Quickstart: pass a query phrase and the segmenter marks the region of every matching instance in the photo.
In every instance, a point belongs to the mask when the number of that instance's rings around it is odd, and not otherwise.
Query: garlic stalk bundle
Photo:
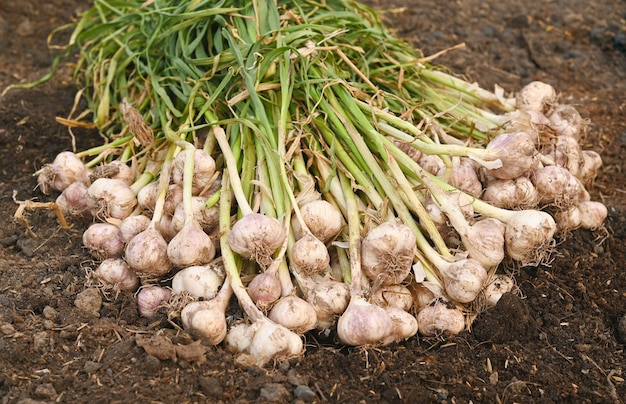
[[[171,292],[170,289],[164,287],[153,285],[141,287],[137,295],[138,310],[141,316],[145,318],[152,318],[156,316],[161,308],[168,302],[171,296]]]
[[[524,111],[528,111],[528,110],[541,112],[547,115],[549,115],[557,103],[558,98],[555,89],[549,84],[539,81],[532,81],[524,87],[516,94],[515,99],[517,108]]]
[[[535,143],[531,136],[525,132],[514,132],[512,133],[504,133],[499,135],[492,139],[486,147],[486,149],[495,153],[496,158],[500,160],[503,165],[499,168],[494,168],[487,170],[491,175],[499,179],[514,179],[523,175],[536,164],[538,152],[535,147]]]
[[[608,211],[606,206],[603,203],[595,201],[583,201],[577,205],[580,211],[581,223],[581,227],[586,229],[593,230],[600,228],[608,215]]]
[[[233,292],[229,281],[225,280],[223,285],[218,294],[209,300],[197,301],[192,302],[186,305],[181,312],[181,318],[184,328],[193,334],[207,340],[212,345],[216,345],[222,342],[225,338],[227,334],[227,326],[225,313],[231,296]]]
[[[293,294],[287,296],[281,297],[273,306],[268,315],[269,319],[283,326],[297,334],[301,335],[315,328],[318,322],[316,310],[312,305],[305,300]]]
[[[586,123],[575,108],[573,106],[565,104],[558,104],[547,117],[550,121],[550,126],[555,130],[559,137],[571,137],[578,141],[586,132]]]
[[[91,173],[90,177],[91,183],[100,178],[108,178],[121,180],[128,185],[131,186],[134,182],[136,178],[135,171],[128,165],[118,160],[111,161],[112,162],[97,166]]]
[[[124,244],[120,230],[115,225],[107,223],[94,223],[87,228],[82,237],[83,244],[94,258],[101,260],[109,258],[117,258],[121,256],[124,251]]]
[[[207,264],[212,261],[216,253],[213,243],[209,236],[203,230],[195,219],[193,219],[187,223],[183,227],[169,242],[167,248],[167,256],[172,264],[179,267],[184,267]]]
[[[503,294],[507,293],[511,293],[515,288],[515,283],[511,277],[507,275],[501,274],[496,274],[490,282],[488,283],[483,292],[485,305],[488,307],[494,307],[499,301]]]
[[[198,195],[205,187],[209,186],[213,179],[216,168],[214,159],[204,149],[195,149],[193,158],[193,167],[192,190],[193,194]],[[186,158],[186,153],[191,152],[191,148],[183,150],[175,157],[172,168],[172,174],[171,178],[173,183],[182,186],[184,177],[184,166]]]
[[[134,191],[123,180],[107,178],[98,178],[88,187],[88,204],[94,217],[104,220],[111,218],[122,220],[131,215],[137,204],[137,200]]]
[[[370,231],[361,243],[361,265],[363,273],[376,284],[399,284],[409,275],[416,252],[416,241],[415,236],[410,228],[404,224],[392,222],[384,222]]]
[[[221,270],[218,272],[216,265],[209,264],[207,265],[187,267],[176,273],[172,279],[172,293],[177,294],[186,293],[197,299],[202,298],[206,300],[212,299],[216,297],[220,288],[224,283],[224,275]]]
[[[383,308],[369,303],[362,297],[352,295],[348,306],[337,322],[337,334],[341,342],[347,345],[358,346],[375,346],[386,345],[393,342],[394,322],[388,313]]]
[[[140,277],[159,277],[168,273],[172,266],[168,258],[167,251],[168,246],[167,243],[161,234],[156,228],[154,220],[144,231],[133,237],[127,245],[125,251],[125,258],[131,268],[135,270]]]
[[[529,178],[523,176],[514,179],[504,180],[498,180],[490,181],[485,188],[481,199],[499,208],[512,209],[522,209],[533,208],[537,206],[540,198],[533,184]]]
[[[307,233],[295,242],[291,249],[291,260],[290,262],[306,275],[315,274],[325,274],[330,263],[330,255],[324,243],[317,238],[312,233]]]
[[[443,334],[450,334],[454,335],[459,333],[465,329],[465,319],[464,314],[451,303],[440,298],[434,301],[429,305],[420,310],[416,317],[420,334],[427,336],[437,336]]]
[[[377,305],[384,308],[389,307],[394,307],[408,312],[413,305],[413,297],[410,291],[406,286],[398,284],[392,284],[390,285],[382,285],[374,290],[368,299],[370,303]]]
[[[102,261],[93,274],[95,278],[120,290],[133,291],[139,287],[139,279],[135,273],[122,258],[110,258]]]
[[[72,216],[88,219],[92,218],[91,210],[87,204],[88,189],[87,185],[81,182],[74,182],[62,191],[62,192],[56,199],[55,203],[57,204],[63,213]]]
[[[119,227],[121,233],[124,243],[129,243],[132,238],[141,232],[147,229],[150,224],[150,218],[144,215],[131,215],[120,222]]]
[[[64,151],[57,155],[51,164],[44,165],[41,172],[38,177],[37,181],[42,193],[47,195],[53,191],[61,192],[71,184],[75,182],[80,182],[85,184],[89,184],[89,170],[78,156],[72,152]]]
[[[282,225],[277,219],[258,213],[250,213],[237,221],[232,227],[229,237],[229,243],[233,251],[244,258],[253,260],[257,262],[263,267],[267,267],[272,261],[272,255],[283,243],[286,237],[285,231]]]

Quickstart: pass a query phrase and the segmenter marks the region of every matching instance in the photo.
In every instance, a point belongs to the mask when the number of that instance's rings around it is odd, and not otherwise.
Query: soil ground
[[[592,198],[606,203],[609,211],[605,229],[594,232],[579,230],[558,244],[558,253],[549,265],[521,269],[516,277],[522,296],[508,296],[495,308],[479,316],[471,331],[446,339],[416,337],[385,349],[347,349],[314,335],[308,336],[305,356],[264,369],[244,365],[221,347],[207,347],[206,362],[159,360],[138,345],[154,335],[164,335],[175,343],[186,341],[162,320],[150,322],[138,316],[133,296],[122,295],[116,301],[105,301],[97,316],[80,310],[73,302],[85,288],[85,272],[92,262],[81,246],[81,235],[87,224],[76,223],[71,230],[61,230],[53,215],[39,210],[27,215],[36,237],[28,236],[23,225],[12,218],[17,206],[12,198],[48,200],[37,189],[33,172],[73,145],[71,135],[54,118],[69,115],[76,90],[69,81],[71,66],[65,66],[53,80],[31,91],[12,91],[0,99],[0,391],[1,403],[78,402],[339,402],[545,403],[549,402],[620,403],[626,396],[626,362],[624,351],[626,336],[618,331],[618,320],[626,314],[625,236],[626,187],[624,155],[626,144],[626,3],[618,0],[508,0],[471,0],[452,2],[429,0],[369,0],[398,34],[429,55],[463,42],[466,48],[446,53],[436,62],[491,90],[496,83],[512,93],[531,80],[543,80],[553,85],[592,125],[584,147],[600,152],[605,163],[591,190]],[[0,89],[11,83],[31,80],[48,71],[54,53],[46,47],[46,37],[53,28],[68,22],[89,5],[79,0],[47,2],[2,0],[0,8]],[[75,130],[77,150],[100,144],[98,133]]]

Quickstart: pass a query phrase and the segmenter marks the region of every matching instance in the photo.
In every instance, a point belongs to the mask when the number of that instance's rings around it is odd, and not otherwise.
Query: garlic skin
[[[195,301],[186,305],[181,312],[181,319],[185,329],[194,335],[207,340],[212,345],[218,345],[224,340],[227,334],[227,325],[225,315],[220,302],[208,300],[202,301]]]
[[[175,184],[170,184],[167,191],[164,205],[163,209],[164,215],[172,216],[174,213],[177,207],[183,203],[183,189],[181,185]]]
[[[508,255],[513,259],[520,262],[523,265],[534,265],[542,259],[546,249],[552,241],[556,230],[556,223],[550,214],[541,211],[533,210],[516,211],[507,223],[505,234],[505,248]]]
[[[581,213],[581,227],[585,229],[594,230],[600,228],[603,224],[608,215],[608,209],[603,203],[594,201],[584,201],[580,203],[579,202],[578,207]]]
[[[406,286],[398,284],[392,284],[390,285],[383,285],[376,289],[370,296],[368,300],[371,303],[384,308],[389,307],[394,307],[408,312],[414,304],[413,297],[410,291]]]
[[[438,175],[442,173],[445,169],[445,165],[443,161],[439,156],[435,155],[422,154],[419,159],[418,164],[425,170],[430,173],[434,175]]]
[[[146,185],[142,188],[141,188],[137,194],[137,199],[139,206],[148,211],[151,212],[153,211],[155,207],[158,194],[159,185],[159,181],[155,181]]]
[[[87,228],[82,237],[83,244],[94,258],[101,260],[120,257],[124,251],[124,244],[121,233],[115,225],[107,223],[94,223]]]
[[[294,265],[306,275],[311,274],[325,274],[330,263],[330,255],[324,243],[311,234],[306,234],[296,241],[292,247],[290,255],[292,257],[290,262]]]
[[[586,184],[592,181],[596,178],[598,172],[602,165],[602,159],[600,155],[596,152],[592,150],[583,150],[581,154],[583,160],[582,165],[577,177],[585,184]]]
[[[456,188],[465,192],[475,197],[479,197],[482,193],[483,189],[482,185],[474,168],[472,160],[468,158],[461,158],[457,157],[453,159],[453,163],[448,183]]]
[[[350,293],[349,286],[345,283],[326,278],[319,275],[304,276],[294,269],[293,273],[303,294],[304,299],[312,305],[316,312],[317,316],[317,320],[316,329],[321,330],[332,328],[336,322],[337,317],[345,311],[350,301]]]
[[[121,180],[125,183],[130,186],[134,183],[136,177],[135,172],[131,167],[124,163],[118,160],[111,161],[113,162],[105,164],[99,166],[94,169],[90,176],[92,182],[99,178],[108,178]]]
[[[94,217],[104,220],[111,218],[122,220],[131,215],[137,204],[137,200],[134,191],[124,181],[117,179],[103,178],[99,178],[89,186],[87,203]]]
[[[194,149],[194,162],[192,184],[192,193],[197,196],[202,190],[210,184],[216,169],[215,161],[204,149]],[[184,179],[184,168],[186,157],[188,150],[183,150],[177,154],[173,161],[171,177],[173,183],[182,186]]]
[[[498,179],[514,179],[523,175],[535,164],[538,153],[535,147],[535,143],[531,136],[525,132],[515,132],[513,133],[504,133],[499,135],[492,139],[486,147],[487,150],[494,151],[497,157],[502,163],[502,167],[488,170],[489,174]]]
[[[515,96],[516,104],[516,108],[525,111],[538,111],[548,116],[556,104],[558,99],[555,88],[546,83],[539,81],[533,81],[528,84],[519,91]]]
[[[206,233],[209,233],[217,227],[219,223],[219,209],[216,205],[207,209],[205,205],[208,198],[199,196],[193,196],[191,206],[192,204],[193,216],[194,218]],[[185,223],[184,203],[180,203],[176,208],[172,217],[172,225],[176,231],[180,231],[183,227]]]
[[[410,273],[416,249],[416,241],[415,236],[409,227],[403,224],[391,222],[386,222],[372,229],[362,241],[361,248],[361,266],[363,273],[377,284],[397,284],[402,282]]]
[[[579,141],[586,132],[586,123],[575,108],[573,106],[565,104],[557,104],[548,117],[551,128],[554,129],[559,137],[571,137]]]
[[[215,298],[224,281],[224,277],[223,273],[219,273],[214,269],[215,265],[203,265],[201,266],[190,266],[176,273],[172,279],[172,293],[177,294],[186,293],[197,299],[201,298],[208,300]]]
[[[418,329],[419,333],[425,336],[438,336],[442,334],[449,334],[456,335],[465,329],[465,318],[463,313],[452,304],[442,299],[438,299],[422,309],[417,315]]]
[[[557,166],[547,166],[536,171],[532,179],[536,189],[540,197],[541,204],[555,204],[559,207],[570,206],[582,200],[585,190],[582,184],[570,171],[563,167]]]
[[[268,318],[278,324],[280,324],[297,334],[301,335],[315,328],[317,323],[317,315],[314,307],[306,301],[295,295],[289,295],[281,298],[276,302],[268,314]]]
[[[315,200],[307,203],[300,207],[300,211],[303,220],[313,235],[323,243],[327,243],[339,234],[343,227],[343,216],[337,207],[324,200]]]
[[[145,318],[152,318],[156,316],[164,303],[168,302],[171,296],[171,291],[168,289],[163,287],[151,285],[152,286],[147,286],[140,289],[137,295],[137,302],[140,315]]]
[[[47,164],[43,166],[42,171],[37,180],[39,186],[42,192],[47,195],[54,191],[61,192],[74,182],[80,182],[85,184],[89,184],[89,171],[80,158],[70,151],[64,151],[57,155],[51,164]]]
[[[502,274],[496,274],[493,278],[486,286],[483,292],[485,305],[488,307],[494,307],[499,301],[503,294],[512,292],[515,288],[515,284],[514,280],[510,277],[506,275]]]
[[[304,350],[303,340],[300,336],[281,325],[273,322],[267,318],[264,317],[253,324],[259,326],[255,331],[248,348],[250,354],[254,356],[257,360],[257,365],[261,367],[271,361],[290,358],[301,355]]]
[[[81,182],[74,182],[62,191],[62,192],[57,198],[55,202],[59,207],[63,213],[72,216],[87,219],[92,219],[91,211],[87,205],[88,189],[87,185]]]
[[[286,238],[286,234],[282,225],[277,219],[257,213],[251,213],[234,223],[228,238],[232,250],[244,258],[254,260],[263,267],[267,267],[272,261],[271,255],[282,245]]]
[[[506,228],[505,224],[498,220],[493,218],[486,218],[476,222],[470,226],[467,239],[463,239],[470,258],[477,260],[483,267],[488,268],[496,267],[503,261],[505,254],[505,243],[504,236]]]
[[[418,323],[416,318],[411,314],[401,309],[394,307],[385,307],[384,309],[393,322],[393,332],[384,345],[399,342],[410,338],[417,334],[418,330]]]
[[[252,300],[261,311],[268,311],[281,296],[282,290],[281,284],[274,273],[269,271],[257,275],[250,281],[247,287],[248,294]]]
[[[228,331],[224,341],[225,341],[226,349],[231,353],[239,353],[248,351],[252,341],[255,332],[258,327],[255,322],[251,324],[242,321],[232,325]]]
[[[127,245],[125,252],[125,258],[130,267],[136,271],[140,277],[159,277],[168,273],[171,268],[171,264],[167,255],[167,243],[155,226],[152,222],[147,229],[133,237]]]
[[[103,260],[93,274],[97,279],[125,291],[135,291],[139,286],[139,279],[135,273],[122,258],[110,258]]]
[[[120,222],[119,227],[121,233],[123,241],[127,244],[135,236],[141,232],[147,229],[150,224],[151,219],[146,216],[142,215],[131,215]]]
[[[529,178],[523,176],[514,179],[504,180],[498,180],[490,181],[484,190],[482,197],[483,200],[497,207],[508,209],[525,209],[537,207],[540,198],[535,187]]]
[[[171,240],[168,244],[167,251],[167,255],[171,263],[175,266],[184,267],[207,264],[212,261],[216,253],[214,246],[210,238],[202,229],[196,220],[192,220],[183,227]]]
[[[462,259],[451,264],[445,270],[440,270],[443,279],[446,294],[453,300],[460,303],[469,303],[475,300],[479,294],[488,278],[487,270],[477,261],[470,258],[468,259]]]
[[[566,234],[570,231],[581,227],[582,217],[579,207],[574,205],[562,210],[558,210],[553,213],[554,218],[557,226],[557,232],[562,234]]]
[[[370,304],[361,296],[353,295],[348,306],[337,322],[337,334],[340,341],[344,344],[354,346],[379,346],[388,344],[393,342],[394,322],[384,309],[378,306]]]

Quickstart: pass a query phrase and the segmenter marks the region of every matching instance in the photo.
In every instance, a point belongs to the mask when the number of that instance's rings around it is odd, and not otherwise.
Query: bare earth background
[[[75,223],[71,231],[60,230],[53,216],[39,210],[28,215],[37,238],[28,237],[22,224],[13,221],[13,191],[19,199],[44,198],[36,188],[32,173],[59,153],[72,147],[71,136],[54,118],[69,115],[75,94],[67,64],[51,82],[31,91],[12,91],[0,100],[0,395],[2,403],[68,402],[324,402],[431,402],[468,403],[624,402],[626,395],[626,360],[623,353],[626,336],[618,331],[618,320],[626,314],[625,232],[626,182],[624,177],[626,137],[626,2],[615,0],[474,0],[454,1],[421,0],[369,1],[398,33],[428,55],[465,41],[467,48],[448,53],[437,62],[491,90],[496,82],[511,93],[536,78],[551,83],[561,94],[561,101],[574,104],[593,123],[585,146],[601,153],[605,164],[592,190],[593,200],[601,200],[610,208],[604,231],[579,231],[559,245],[559,251],[551,265],[521,269],[516,278],[523,296],[508,296],[474,323],[472,331],[445,340],[419,337],[385,349],[348,349],[333,345],[332,340],[309,334],[305,356],[264,369],[246,367],[220,347],[207,347],[205,361],[159,360],[136,343],[159,334],[174,344],[188,344],[189,337],[177,332],[162,319],[151,322],[138,317],[133,295],[105,302],[96,315],[78,310],[73,301],[85,288],[85,269],[93,264],[81,247],[81,236],[87,224]],[[89,6],[84,0],[58,0],[53,2],[0,0],[0,86],[36,78],[47,71],[53,57],[46,46],[46,34]],[[76,130],[78,150],[102,143],[97,133]]]

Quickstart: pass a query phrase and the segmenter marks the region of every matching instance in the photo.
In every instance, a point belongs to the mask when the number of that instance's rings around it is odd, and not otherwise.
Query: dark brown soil
[[[29,212],[28,218],[37,238],[29,237],[22,223],[13,221],[16,199],[42,198],[32,173],[61,151],[72,148],[72,136],[54,118],[69,115],[76,90],[69,82],[70,65],[50,82],[30,91],[12,91],[0,99],[0,363],[0,395],[3,403],[63,402],[325,402],[446,402],[451,403],[622,402],[626,396],[624,347],[626,335],[618,333],[618,320],[626,314],[625,230],[626,190],[624,156],[626,145],[626,3],[622,1],[467,0],[462,2],[426,0],[369,1],[395,30],[429,55],[464,41],[467,48],[446,53],[437,62],[491,90],[496,83],[512,92],[535,78],[549,82],[592,123],[585,147],[601,152],[605,164],[592,189],[593,200],[601,200],[610,208],[605,230],[593,232],[579,230],[560,244],[551,265],[521,269],[516,278],[523,295],[505,297],[496,308],[479,316],[471,331],[444,340],[418,337],[385,349],[345,349],[313,335],[308,337],[305,356],[265,369],[245,366],[220,347],[207,347],[206,362],[161,360],[145,352],[146,339],[159,334],[175,343],[187,342],[163,321],[152,322],[139,318],[133,296],[122,295],[115,302],[105,301],[97,317],[81,311],[73,302],[85,288],[85,270],[92,263],[80,244],[85,224],[75,224],[73,230],[61,230],[49,211]],[[36,78],[48,71],[52,58],[45,41],[50,30],[71,20],[86,4],[78,0],[47,2],[3,0],[0,9],[0,87]],[[77,150],[102,143],[97,133],[74,129]]]

